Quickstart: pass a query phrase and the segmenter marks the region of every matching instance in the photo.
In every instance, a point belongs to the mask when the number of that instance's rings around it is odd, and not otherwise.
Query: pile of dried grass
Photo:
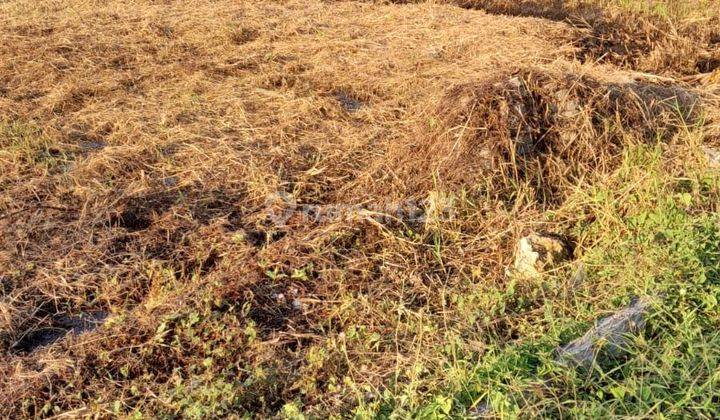
[[[648,2],[644,4],[629,4],[621,5],[616,2],[605,0],[571,0],[567,1],[547,0],[449,0],[446,2],[470,9],[478,9],[494,14],[534,17],[566,22],[578,29],[575,42],[579,49],[577,56],[583,62],[605,62],[645,72],[687,75],[712,72],[720,66],[720,15],[713,11],[714,6],[707,1],[697,0],[686,2]]]
[[[409,189],[429,190],[439,182],[444,188],[473,187],[488,190],[497,196],[508,198],[522,183],[535,187],[539,201],[557,203],[564,198],[561,193],[585,177],[598,176],[614,168],[623,149],[633,142],[652,143],[661,140],[669,142],[677,131],[688,125],[698,124],[703,113],[700,104],[700,94],[684,88],[632,80],[613,81],[575,71],[535,68],[509,73],[473,83],[467,83],[450,88],[433,113],[428,127],[423,127],[417,138],[396,151],[390,160],[402,178],[408,180]]]

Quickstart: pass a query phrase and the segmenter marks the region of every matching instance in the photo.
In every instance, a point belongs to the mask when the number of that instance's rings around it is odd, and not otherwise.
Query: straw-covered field
[[[720,11],[715,0],[472,0],[372,2],[316,0],[260,1],[202,0],[0,0],[0,416],[9,418],[148,417],[344,418],[717,417],[720,409]]]

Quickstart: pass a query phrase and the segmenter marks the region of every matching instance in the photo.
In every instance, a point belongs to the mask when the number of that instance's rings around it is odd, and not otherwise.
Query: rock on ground
[[[570,257],[566,243],[557,236],[552,235],[531,234],[521,239],[516,246],[515,260],[513,268],[513,274],[523,277],[538,277],[545,271],[554,267],[566,260]]]
[[[631,341],[631,336],[639,333],[645,328],[646,314],[652,303],[651,298],[640,298],[634,300],[631,305],[609,316],[602,319],[582,337],[571,342],[559,348],[556,360],[563,365],[588,368],[599,358],[620,356],[626,353],[628,345]]]

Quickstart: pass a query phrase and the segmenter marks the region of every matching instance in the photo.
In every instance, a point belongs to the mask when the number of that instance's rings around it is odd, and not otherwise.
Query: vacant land
[[[166,0],[0,0],[0,351],[0,414],[4,417],[280,417],[291,418],[602,417],[606,416],[714,418],[720,415],[720,16],[716,1],[455,0],[424,2]],[[621,332],[599,337],[608,324],[634,308],[643,308]],[[587,331],[594,342],[591,360],[567,359]],[[522,250],[544,240],[546,247],[529,262]]]

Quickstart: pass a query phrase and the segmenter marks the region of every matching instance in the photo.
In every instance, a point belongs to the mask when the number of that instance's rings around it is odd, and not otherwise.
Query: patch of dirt
[[[10,347],[10,352],[14,354],[26,354],[35,351],[36,349],[50,345],[61,339],[68,334],[81,334],[95,330],[103,324],[108,315],[106,312],[90,312],[88,313],[83,313],[77,316],[70,316],[63,314],[52,316],[49,321],[37,326],[26,332]]]
[[[292,304],[295,298],[286,285],[265,282],[253,285],[246,291],[246,298],[250,303],[250,310],[248,315],[264,333],[269,333],[277,331],[286,331],[291,325],[294,329],[297,325],[295,319],[302,315],[301,307]]]
[[[365,104],[361,101],[348,95],[347,93],[340,91],[335,94],[335,98],[339,101],[341,105],[346,111],[351,113],[356,112],[361,109]]]
[[[718,55],[714,57],[703,58],[698,61],[696,66],[699,73],[712,73],[720,68],[720,52]]]
[[[245,27],[241,27],[231,33],[230,38],[233,43],[237,45],[242,45],[253,41],[259,37],[259,33],[256,29]]]

